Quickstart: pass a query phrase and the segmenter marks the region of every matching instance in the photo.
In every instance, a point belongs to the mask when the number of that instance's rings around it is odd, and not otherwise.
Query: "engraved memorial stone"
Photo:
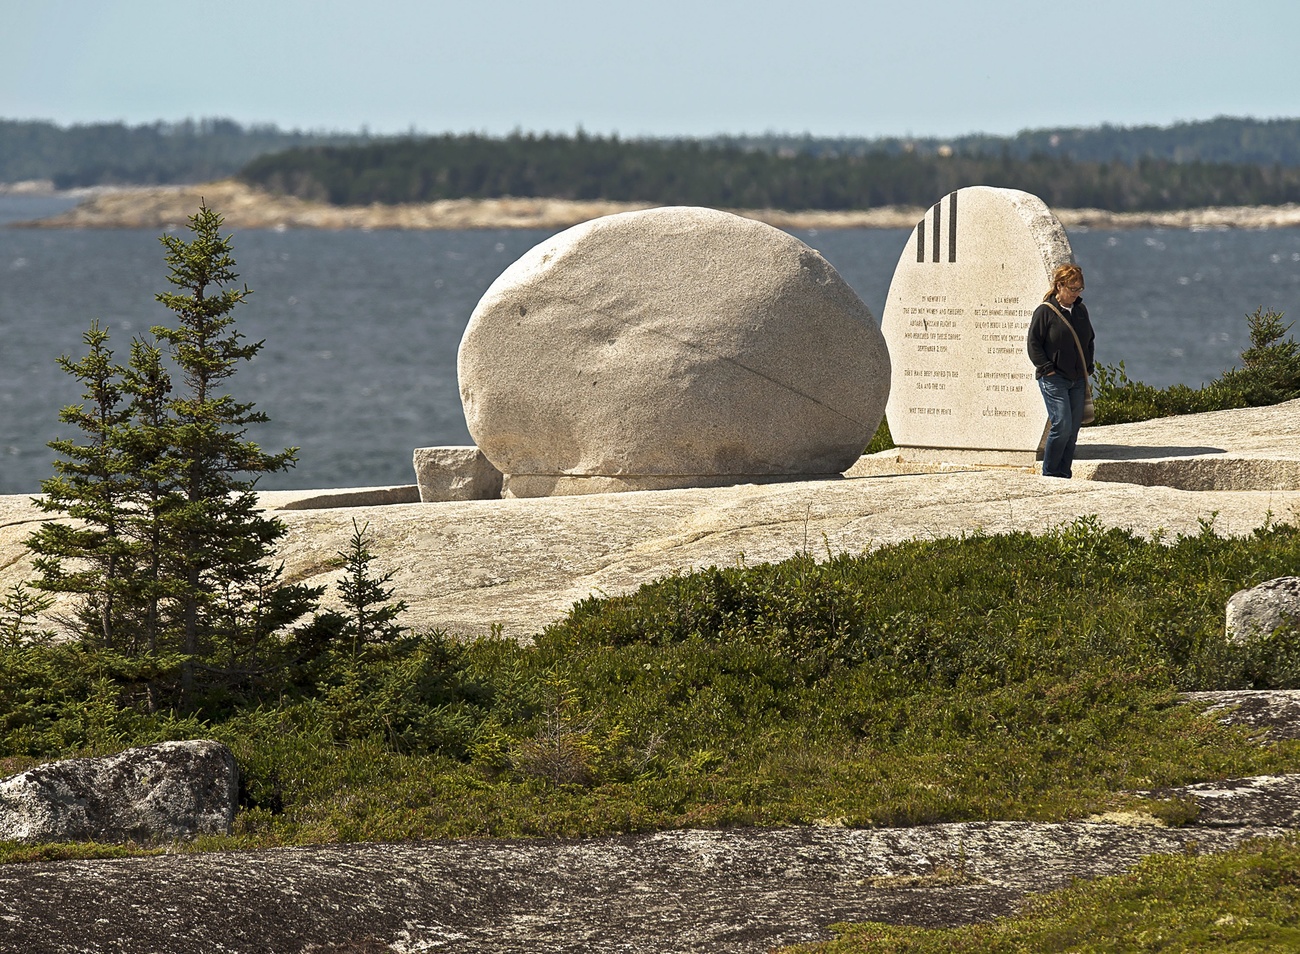
[[[1022,191],[976,186],[954,191],[932,207],[911,234],[891,282],[881,324],[891,357],[892,379],[886,414],[894,442],[901,448],[958,449],[1033,453],[1039,446],[1047,419],[1025,343],[1029,320],[1050,282],[1052,268],[1074,259],[1063,227],[1041,199]]]

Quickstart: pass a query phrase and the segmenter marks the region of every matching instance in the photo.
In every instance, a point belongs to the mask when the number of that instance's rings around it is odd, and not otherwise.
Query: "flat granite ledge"
[[[278,554],[289,577],[326,588],[325,607],[335,608],[339,553],[347,548],[355,519],[366,524],[377,566],[394,571],[393,584],[409,606],[402,622],[415,629],[434,628],[465,635],[486,634],[499,624],[504,635],[527,640],[589,595],[626,595],[645,582],[706,567],[775,562],[810,552],[860,553],[907,540],[973,533],[1043,533],[1083,516],[1142,535],[1198,533],[1207,520],[1220,535],[1246,535],[1270,520],[1300,522],[1300,489],[1290,482],[1249,489],[1234,476],[1239,461],[1269,461],[1285,477],[1300,459],[1300,406],[1300,402],[1086,430],[1085,447],[1104,449],[1107,460],[1080,459],[1077,475],[1094,466],[1112,468],[1109,480],[1063,480],[1038,476],[1028,468],[933,464],[883,468],[873,477],[851,468],[847,479],[568,496],[417,503],[415,486],[265,492],[261,499],[287,526]],[[48,516],[33,506],[30,495],[0,496],[0,593],[33,575],[23,539]],[[1161,450],[1205,448],[1213,453],[1161,459]],[[1140,449],[1127,464],[1112,451],[1115,447]],[[1172,467],[1188,479],[1179,487],[1163,470]],[[1130,469],[1129,482],[1115,482],[1120,464]],[[58,607],[51,611],[50,624],[58,629]]]
[[[393,486],[312,490],[266,491],[258,494],[259,503],[267,510],[310,510],[393,505],[421,502],[418,485],[398,485]]]

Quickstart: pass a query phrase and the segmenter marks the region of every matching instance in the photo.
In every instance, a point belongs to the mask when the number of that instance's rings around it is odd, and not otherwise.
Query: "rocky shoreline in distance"
[[[227,227],[244,229],[376,229],[451,230],[482,228],[560,229],[603,215],[652,207],[656,204],[533,198],[463,199],[397,205],[343,206],[273,195],[230,179],[200,185],[110,188],[83,190],[85,201],[65,213],[35,221],[15,223],[16,228],[136,228],[165,230],[182,224],[203,199],[225,216]],[[1118,213],[1095,209],[1054,209],[1066,228],[1112,229],[1151,228],[1204,230],[1300,227],[1300,203],[1280,206],[1220,207],[1162,212]],[[735,209],[729,211],[785,229],[912,228],[925,212],[921,207],[890,206],[856,211],[798,211]],[[42,183],[21,183],[0,187],[0,194],[40,194]]]

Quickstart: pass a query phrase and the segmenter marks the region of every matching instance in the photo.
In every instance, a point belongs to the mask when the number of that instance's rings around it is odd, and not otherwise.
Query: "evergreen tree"
[[[1253,405],[1268,405],[1285,402],[1300,396],[1300,344],[1286,334],[1293,326],[1283,321],[1283,313],[1259,308],[1247,317],[1251,346],[1241,354],[1243,368],[1237,376],[1249,382],[1247,400]]]
[[[241,362],[254,358],[263,343],[247,343],[234,326],[233,311],[251,292],[238,286],[229,237],[220,236],[221,217],[203,204],[188,224],[194,237],[162,236],[173,291],[155,297],[176,316],[175,326],[152,327],[153,342],[134,341],[128,368],[112,364],[106,333],[93,324],[85,339],[90,352],[80,363],[61,358],[62,367],[83,382],[87,403],[64,409],[60,417],[85,432],[81,444],[74,437],[50,443],[65,459],[56,463],[57,476],[43,483],[42,508],[80,521],[42,525],[27,542],[36,555],[40,589],[81,594],[80,619],[99,643],[126,656],[179,656],[179,687],[178,705],[196,705],[196,670],[213,686],[229,686],[265,676],[267,642],[314,608],[321,589],[282,582],[282,567],[271,562],[275,546],[287,530],[259,509],[254,488],[259,475],[292,467],[295,448],[268,455],[245,437],[248,427],[268,419],[250,403],[238,401],[224,389]]]
[[[44,591],[82,594],[77,615],[85,636],[108,648],[115,646],[121,609],[118,598],[132,579],[131,549],[121,530],[131,495],[130,478],[123,470],[116,440],[129,419],[129,410],[122,407],[121,368],[113,363],[108,331],[94,322],[83,337],[89,353],[78,362],[65,355],[59,358],[59,366],[83,384],[83,403],[62,408],[59,419],[82,432],[82,443],[73,437],[57,439],[48,445],[63,457],[55,462],[56,475],[42,482],[42,496],[37,502],[44,511],[64,513],[76,523],[52,522],[43,524],[27,541]]]
[[[34,592],[24,583],[13,585],[0,602],[0,655],[33,644],[46,643],[54,636],[51,630],[35,628],[39,615],[49,609],[52,601],[49,597]]]
[[[160,515],[167,575],[174,581],[174,627],[186,656],[224,656],[226,665],[255,664],[259,645],[268,633],[299,618],[312,607],[317,592],[305,586],[278,587],[280,572],[265,565],[286,528],[259,510],[254,489],[257,475],[287,469],[295,463],[294,448],[270,455],[245,438],[248,425],[266,422],[266,415],[222,390],[241,362],[253,359],[264,343],[248,343],[234,327],[233,310],[251,294],[246,286],[238,287],[230,239],[220,235],[221,217],[204,205],[189,221],[193,239],[162,235],[173,292],[159,294],[155,298],[176,315],[176,327],[156,326],[151,330],[175,366],[185,389],[168,400],[168,452],[175,460],[174,483]],[[190,688],[192,669],[186,667],[181,692]]]
[[[354,517],[353,524],[354,531],[347,550],[338,554],[344,559],[345,574],[338,584],[344,606],[342,635],[351,639],[354,658],[368,644],[391,642],[399,636],[403,629],[395,620],[407,607],[406,601],[391,602],[394,589],[386,586],[394,575],[391,570],[375,577],[371,568],[374,557],[368,546],[366,535],[368,523],[359,527]]]
[[[172,387],[171,378],[164,365],[162,352],[156,345],[137,339],[132,344],[130,361],[123,374],[123,390],[132,397],[131,412],[132,426],[118,432],[123,469],[134,475],[136,481],[134,506],[123,518],[123,533],[132,539],[140,556],[136,568],[136,611],[132,629],[136,638],[134,650],[151,653],[158,652],[164,601],[175,588],[167,584],[163,563],[165,517],[173,501],[170,489],[175,485],[179,464],[172,446],[168,399]]]

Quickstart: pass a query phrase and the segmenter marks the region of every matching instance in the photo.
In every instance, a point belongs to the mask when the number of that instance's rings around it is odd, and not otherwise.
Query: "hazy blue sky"
[[[0,118],[48,118],[61,123],[121,120],[132,123],[218,116],[291,128],[398,131],[573,131],[633,136],[777,131],[823,135],[950,135],[979,131],[1003,134],[1051,125],[1158,124],[1223,116],[1300,117],[1300,3],[1295,0],[1092,0],[1086,3],[823,0],[645,0],[636,4],[607,0],[430,0],[221,0],[0,0]]]

